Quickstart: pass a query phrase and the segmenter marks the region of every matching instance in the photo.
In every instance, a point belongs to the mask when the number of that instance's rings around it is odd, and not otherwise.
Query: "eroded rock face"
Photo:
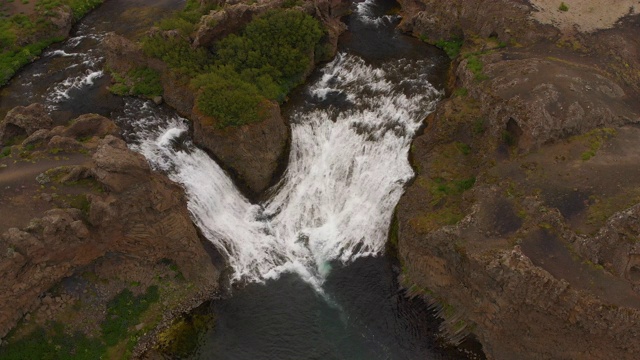
[[[240,179],[254,195],[260,194],[269,187],[280,159],[285,153],[289,136],[287,125],[280,112],[280,107],[276,104],[272,104],[266,119],[258,123],[239,126],[231,126],[220,129],[215,126],[203,125],[215,120],[209,119],[199,114],[197,110],[193,113],[194,125],[194,140],[196,144],[210,151]]]
[[[485,0],[473,1],[457,0],[444,2],[436,0],[399,0],[403,10],[403,18],[399,28],[418,36],[426,37],[430,42],[434,43],[440,40],[449,40],[455,38],[463,38],[470,35],[476,35],[486,38],[492,36],[504,42],[516,41],[522,44],[531,44],[544,39],[553,39],[559,35],[559,31],[552,26],[548,25],[544,26],[529,17],[533,8],[527,1]]]
[[[91,151],[89,163],[59,168],[50,173],[62,184],[84,180],[94,181],[101,190],[86,194],[86,204],[82,209],[72,208],[48,210],[42,218],[32,220],[29,226],[23,229],[10,228],[0,236],[0,303],[0,338],[4,336],[24,315],[40,306],[42,297],[54,285],[84,268],[99,263],[101,269],[119,269],[109,264],[122,258],[133,259],[139,268],[156,269],[161,260],[176,263],[177,268],[198,294],[207,293],[211,296],[218,286],[217,280],[219,272],[213,265],[190,218],[182,190],[164,175],[152,172],[142,156],[128,149],[124,141],[113,135],[119,131],[111,120],[92,114],[79,117],[70,126],[34,132],[40,140],[32,139],[35,143],[54,142],[58,145],[75,141],[86,151]],[[70,136],[91,137],[86,146]],[[116,278],[127,279],[127,273],[121,273]]]
[[[640,314],[640,269],[637,189],[640,134],[635,127],[640,120],[640,94],[637,80],[640,56],[636,31],[640,16],[628,16],[611,29],[590,33],[536,22],[530,2],[512,1],[459,1],[403,0],[403,29],[430,41],[463,39],[461,54],[452,63],[451,97],[443,101],[428,119],[428,128],[413,141],[411,157],[417,178],[408,188],[397,207],[399,257],[404,263],[403,281],[411,294],[422,297],[441,311],[443,336],[457,344],[472,330],[482,344],[487,357],[498,359],[574,359],[633,358],[640,348],[633,339],[639,335],[637,324]]]
[[[41,129],[50,129],[54,123],[49,116],[43,104],[32,104],[26,107],[19,106],[9,111],[6,116],[0,124],[0,145],[2,145],[11,139],[17,137],[28,136]]]
[[[462,60],[456,74],[460,86],[470,90],[474,98],[479,99],[484,112],[491,123],[491,129],[498,136],[507,129],[509,121],[518,128],[518,147],[525,150],[531,150],[543,144],[586,132],[597,127],[606,126],[617,126],[640,122],[640,118],[633,91],[624,88],[617,82],[596,72],[586,72],[584,63],[564,61],[558,58],[530,57],[505,61],[504,55],[491,54],[480,57],[483,64],[482,74],[488,78],[481,82],[477,80],[477,75],[469,69],[469,59]]]

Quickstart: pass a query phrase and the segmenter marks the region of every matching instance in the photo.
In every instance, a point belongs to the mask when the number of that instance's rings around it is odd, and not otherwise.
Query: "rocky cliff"
[[[263,121],[240,126],[228,126],[222,129],[217,126],[217,120],[202,114],[196,107],[197,90],[190,86],[188,78],[174,72],[162,61],[145,57],[137,44],[122,37],[112,34],[105,39],[104,44],[107,54],[107,65],[118,73],[124,73],[136,67],[147,66],[160,72],[164,91],[163,98],[166,103],[174,108],[182,115],[193,121],[194,142],[209,152],[232,176],[244,191],[253,198],[257,196],[274,183],[280,163],[286,159],[289,140],[288,126],[281,114],[279,105],[275,102],[271,104]],[[189,40],[193,48],[210,48],[218,40],[225,36],[239,31],[255,17],[270,10],[285,6],[285,1],[219,1],[207,5],[218,5],[215,9],[202,16]],[[326,60],[336,53],[338,37],[347,27],[339,19],[348,13],[349,2],[345,0],[302,1],[295,7],[320,20],[326,32],[324,42],[328,50],[325,55],[316,60]],[[310,74],[316,64],[310,63],[306,75]],[[170,30],[161,34],[168,37],[176,36]]]
[[[77,331],[87,336],[100,338],[99,324],[104,321],[112,299],[126,290],[138,294],[154,287],[162,298],[162,302],[151,304],[144,324],[121,331],[122,335],[138,338],[147,338],[164,319],[187,310],[213,297],[218,288],[219,269],[214,266],[189,215],[182,189],[162,174],[152,172],[142,156],[128,149],[124,141],[118,137],[118,128],[111,120],[95,114],[88,114],[73,120],[69,125],[34,131],[18,145],[13,145],[9,154],[1,159],[0,183],[6,191],[0,198],[0,211],[4,214],[18,214],[0,221],[0,307],[0,337],[4,338],[13,327],[9,343],[19,341],[35,328],[51,321],[63,323],[68,334]],[[14,109],[11,114],[34,115],[22,109]],[[4,124],[9,121],[16,117],[7,116]],[[36,104],[26,109],[39,109]]]
[[[410,156],[417,176],[397,207],[399,257],[404,265],[402,280],[410,293],[431,303],[445,320],[442,336],[457,344],[471,331],[479,338],[489,359],[566,358],[574,359],[631,358],[640,351],[636,342],[640,303],[637,212],[639,180],[637,170],[640,114],[638,81],[640,52],[636,32],[640,17],[624,9],[593,0],[592,7],[618,14],[619,21],[590,20],[589,14],[564,16],[564,12],[544,1],[455,1],[403,0],[402,29],[446,49],[453,59],[448,97],[429,118],[425,132],[415,139]],[[582,11],[570,6],[569,12]]]

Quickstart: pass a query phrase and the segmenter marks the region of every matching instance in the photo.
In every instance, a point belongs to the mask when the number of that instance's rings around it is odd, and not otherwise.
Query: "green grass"
[[[474,75],[475,80],[479,81],[484,80],[488,78],[486,74],[483,73],[483,68],[484,66],[482,62],[476,55],[472,54],[471,54],[467,56],[467,67]]]
[[[464,97],[468,95],[468,89],[463,87],[461,88],[457,88],[453,93],[454,96]]]
[[[463,39],[454,38],[450,40],[441,40],[437,41],[434,45],[439,48],[446,52],[450,59],[455,59],[459,54],[464,42]]]
[[[62,41],[65,38],[55,37],[36,42],[14,50],[6,51],[0,54],[0,86],[5,85],[9,80],[20,68],[36,59],[46,47],[56,42]]]
[[[486,130],[485,119],[481,118],[474,120],[472,127],[472,130],[474,135],[483,135]]]
[[[10,146],[7,146],[3,148],[2,149],[0,152],[0,158],[7,157],[11,155],[12,150]]]
[[[597,151],[601,148],[604,142],[609,139],[616,135],[615,129],[609,128],[601,128],[592,130],[585,134],[577,137],[580,139],[588,143],[588,149],[581,154],[581,159],[586,162],[596,155]]]
[[[20,68],[36,59],[46,47],[56,42],[62,41],[65,37],[54,37],[50,35],[58,29],[51,20],[57,13],[57,9],[63,6],[69,6],[76,21],[102,2],[104,0],[38,0],[35,7],[36,12],[30,15],[18,14],[8,17],[0,17],[0,55],[0,86],[5,85],[9,80]]]
[[[90,338],[81,333],[67,334],[63,324],[55,322],[49,322],[46,330],[39,328],[27,336],[15,342],[10,343],[4,346],[2,357],[3,360],[21,360],[30,359],[53,360],[61,359],[90,360],[100,359],[102,355],[106,352],[106,347],[100,340],[96,339]]]

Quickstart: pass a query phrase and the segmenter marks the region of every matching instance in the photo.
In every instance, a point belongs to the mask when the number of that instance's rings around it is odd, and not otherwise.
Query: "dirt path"
[[[32,162],[10,158],[0,159],[0,163],[7,166],[0,168],[0,234],[12,227],[25,227],[32,218],[39,217],[47,210],[52,209],[51,196],[56,195],[64,195],[64,189],[58,188],[52,185],[42,186],[35,180],[38,175],[52,168],[69,165],[79,165],[87,163],[90,159],[87,155],[79,154],[70,154],[57,156],[48,156]]]
[[[576,27],[578,31],[587,32],[592,32],[601,29],[611,28],[621,18],[630,14],[636,14],[640,12],[640,1],[636,0],[565,0],[564,2],[557,0],[530,0],[530,3],[539,10],[533,13],[532,17],[538,21],[545,24],[551,24],[563,30],[570,30]],[[560,6],[563,2],[568,9],[565,11],[560,11]]]

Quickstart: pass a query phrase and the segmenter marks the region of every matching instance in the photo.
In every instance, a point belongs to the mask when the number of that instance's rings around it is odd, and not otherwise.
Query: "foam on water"
[[[93,85],[95,80],[103,76],[104,74],[102,70],[96,70],[88,69],[80,75],[74,77],[70,77],[56,84],[51,88],[46,97],[47,105],[50,110],[55,109],[55,105],[70,98],[70,93],[74,90],[79,90],[85,87]]]
[[[414,175],[407,159],[410,141],[424,118],[441,94],[421,74],[425,64],[418,61],[397,61],[373,67],[354,55],[341,54],[326,66],[322,78],[308,90],[319,97],[326,89],[346,95],[351,103],[347,111],[331,106],[293,114],[292,119],[292,140],[288,168],[269,201],[262,204],[251,204],[237,189],[227,175],[207,154],[181,139],[188,128],[186,121],[177,117],[162,119],[147,105],[147,115],[130,117],[141,105],[131,102],[132,114],[125,114],[126,122],[134,122],[134,127],[128,134],[135,137],[133,148],[141,152],[155,168],[166,171],[171,179],[183,185],[188,197],[188,206],[195,222],[206,236],[227,258],[234,271],[233,280],[260,281],[277,277],[284,272],[295,272],[319,290],[330,268],[329,263],[335,260],[349,262],[359,257],[379,254],[383,251],[393,210],[407,181]],[[392,81],[408,71],[415,75],[410,81]]]
[[[359,2],[355,4],[355,11],[358,16],[358,20],[368,25],[372,25],[377,27],[385,24],[389,24],[401,18],[399,15],[391,15],[375,16],[375,7],[378,6],[375,0],[364,0],[366,1]]]

